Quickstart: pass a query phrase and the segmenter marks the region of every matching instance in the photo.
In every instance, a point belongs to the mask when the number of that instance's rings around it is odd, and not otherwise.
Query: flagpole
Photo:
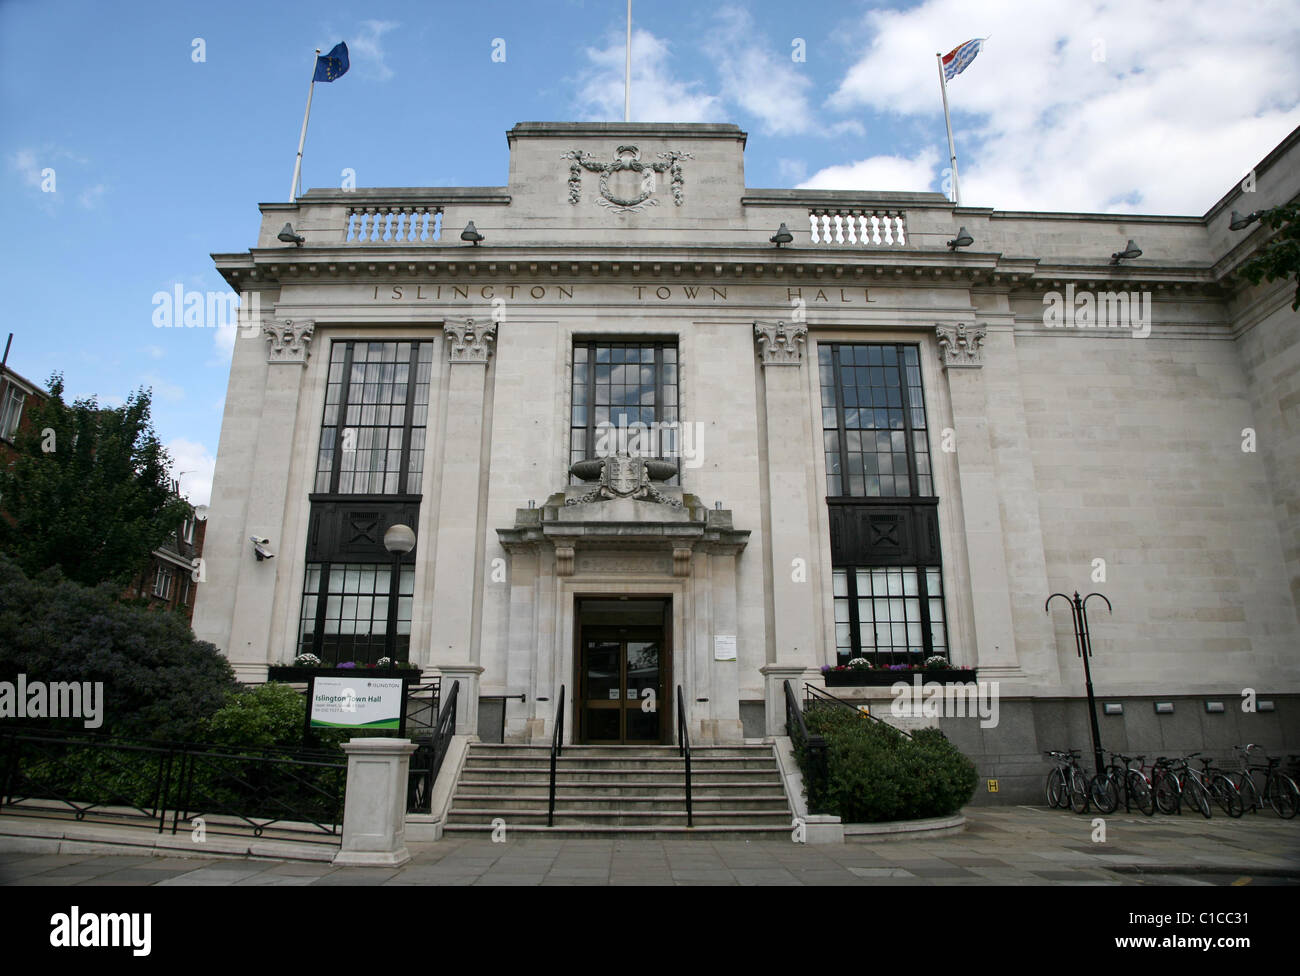
[[[936,53],[936,57],[941,85],[944,112],[950,155],[950,159],[953,177],[954,202],[955,206],[960,206],[960,196],[958,176],[957,160],[950,119],[948,102],[946,92],[946,79],[941,54]]]
[[[625,57],[625,91],[624,122],[630,122],[630,78],[631,44],[632,0],[627,0],[626,52]]]
[[[320,54],[320,49],[315,49],[315,57],[313,61],[312,81],[309,85],[309,91],[294,169],[290,195],[290,203],[294,202],[298,194],[302,159],[314,86],[316,65]]]

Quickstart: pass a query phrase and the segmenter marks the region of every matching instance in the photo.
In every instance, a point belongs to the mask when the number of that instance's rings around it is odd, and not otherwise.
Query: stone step
[[[558,807],[553,818],[556,826],[574,825],[645,826],[686,825],[687,816],[684,806],[681,810],[609,811],[600,812]],[[698,826],[767,826],[774,829],[786,827],[793,820],[788,811],[718,810],[701,811],[694,810],[692,820]],[[546,826],[548,813],[545,808],[535,811],[505,810],[464,810],[453,806],[448,818],[448,825],[470,823],[490,824],[493,819],[505,820],[508,829],[511,824]]]
[[[566,755],[556,760],[557,769],[598,769],[615,768],[628,770],[685,769],[685,762],[674,755],[670,757],[642,757],[614,760],[602,758],[579,758]],[[522,757],[488,757],[474,752],[466,757],[464,766],[465,770],[492,769],[546,770],[549,775],[550,763],[549,757],[530,758]],[[698,758],[692,755],[692,771],[727,768],[777,771],[776,761],[769,752],[765,757],[734,757]]]
[[[579,825],[557,825],[552,827],[526,824],[508,824],[506,830],[507,838],[520,834],[531,836],[564,839],[617,839],[625,837],[658,840],[742,841],[790,841],[792,828],[754,825],[704,826],[687,827],[683,826]],[[495,829],[491,824],[449,823],[443,828],[447,834],[491,835]]]
[[[684,794],[684,783],[679,779],[672,782],[656,783],[628,782],[622,779],[589,782],[573,781],[559,778],[556,785],[557,795],[583,794],[597,796],[612,795],[616,796],[679,795]],[[531,792],[549,795],[549,780],[540,777],[524,782],[506,778],[485,778],[477,776],[472,779],[462,779],[458,786],[456,795],[473,793],[482,794],[520,795]],[[691,792],[695,796],[720,795],[742,795],[750,797],[786,797],[784,788],[768,779],[761,782],[698,782],[693,779]]]
[[[571,768],[557,767],[557,782],[578,783],[582,782],[637,785],[669,785],[685,782],[684,766],[674,769],[632,770],[617,768]],[[719,768],[697,769],[692,765],[692,782],[760,785],[778,781],[775,769],[745,769]],[[549,768],[537,769],[504,769],[492,767],[478,767],[462,771],[465,779],[519,783],[550,783]]]
[[[680,754],[676,745],[629,746],[607,745],[565,745],[560,757],[627,759],[640,758],[676,757]],[[486,743],[472,743],[470,747],[470,755],[485,755],[497,758],[532,758],[543,756],[549,759],[551,747]],[[772,752],[771,746],[758,745],[754,746],[692,746],[691,751],[692,758],[749,758],[755,756],[770,756]]]
[[[602,813],[606,811],[651,811],[661,809],[685,809],[685,794],[662,796],[625,796],[561,795],[557,793],[557,808]],[[515,795],[504,795],[493,793],[457,793],[453,800],[453,810],[545,811],[549,803],[549,793],[534,793]],[[779,812],[788,812],[788,804],[784,796],[768,797],[728,796],[699,796],[692,793],[692,806],[695,811],[733,810]]]

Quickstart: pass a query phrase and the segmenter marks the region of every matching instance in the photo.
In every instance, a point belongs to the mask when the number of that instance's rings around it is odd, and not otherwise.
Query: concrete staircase
[[[659,837],[707,836],[711,839],[790,839],[792,815],[772,746],[693,747],[691,751],[692,771],[693,827],[686,826],[684,763],[675,746],[566,746],[558,761],[554,827],[547,827],[550,747],[475,743],[470,746],[444,828],[447,833],[491,832],[493,819],[503,819],[508,834],[521,832],[572,837],[640,836]]]

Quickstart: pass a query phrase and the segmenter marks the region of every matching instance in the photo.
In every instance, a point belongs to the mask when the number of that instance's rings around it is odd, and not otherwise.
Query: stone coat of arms
[[[684,178],[680,160],[693,158],[690,153],[675,151],[657,153],[659,161],[644,162],[638,146],[624,145],[618,147],[614,160],[606,162],[582,150],[574,150],[564,153],[562,157],[570,160],[569,203],[576,205],[581,201],[582,170],[600,174],[597,204],[617,213],[638,213],[650,206],[657,206],[659,201],[654,198],[658,183],[658,175],[667,172],[675,205],[682,205]]]
[[[654,482],[666,480],[676,474],[676,465],[672,462],[622,454],[615,454],[604,457],[576,462],[570,468],[570,472],[587,482],[598,481],[597,486],[580,496],[565,500],[568,506],[615,498],[630,498],[661,503],[679,509],[682,504],[680,500],[659,491]]]

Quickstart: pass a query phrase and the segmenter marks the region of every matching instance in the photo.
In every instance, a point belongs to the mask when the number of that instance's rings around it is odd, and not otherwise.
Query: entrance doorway
[[[589,744],[657,744],[666,742],[671,731],[669,690],[671,677],[668,618],[670,601],[662,598],[581,598],[577,598],[577,612],[576,741]]]

